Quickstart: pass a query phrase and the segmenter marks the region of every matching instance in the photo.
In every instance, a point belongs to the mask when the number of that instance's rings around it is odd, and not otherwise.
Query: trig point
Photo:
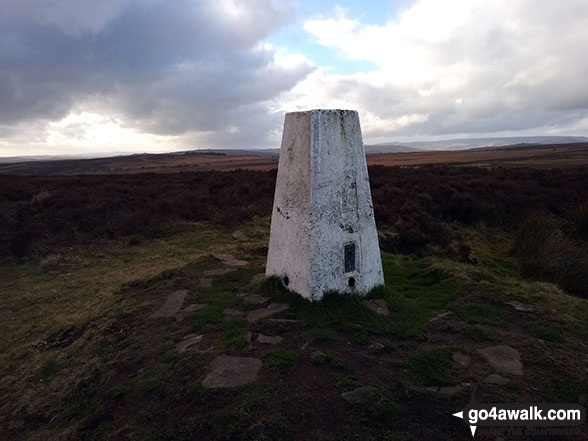
[[[383,274],[358,112],[349,110],[320,110],[286,113],[272,215],[266,276],[278,276],[287,288],[313,300],[320,300],[324,293],[331,291],[365,293],[375,286],[384,284]]]

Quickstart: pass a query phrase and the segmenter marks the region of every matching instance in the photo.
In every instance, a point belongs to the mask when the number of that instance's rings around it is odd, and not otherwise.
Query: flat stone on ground
[[[251,323],[259,320],[263,318],[269,317],[284,311],[288,309],[289,305],[285,304],[275,303],[270,303],[266,308],[250,311],[247,316],[247,320]]]
[[[429,322],[433,322],[447,318],[448,318],[454,315],[454,313],[450,311],[441,311],[429,319]]]
[[[498,374],[492,374],[490,375],[484,379],[484,383],[491,384],[501,385],[505,385],[509,383],[511,381],[510,380]]]
[[[244,385],[257,379],[258,373],[262,366],[262,361],[256,358],[246,357],[239,357],[222,355],[216,357],[211,363],[208,373],[202,382],[203,387],[210,388],[230,388]]]
[[[152,315],[153,318],[166,317],[173,317],[180,310],[187,295],[189,290],[179,290],[172,293],[168,296],[165,302],[157,312]]]
[[[244,297],[244,300],[252,304],[264,304],[272,300],[268,297],[261,296],[256,294],[252,294]]]
[[[223,310],[224,315],[232,317],[238,317],[244,315],[244,311],[228,308]]]
[[[243,260],[236,259],[233,255],[229,254],[214,254],[213,256],[224,263],[225,264],[229,266],[233,266],[240,267],[248,265],[248,262]]]
[[[441,394],[447,395],[451,395],[456,394],[462,391],[466,386],[462,384],[458,384],[460,385],[450,386],[444,386],[439,388],[438,392]]]
[[[201,304],[190,304],[176,314],[175,317],[177,321],[180,321],[186,318],[191,312],[204,308],[207,305]]]
[[[530,312],[534,311],[535,308],[533,306],[524,304],[518,301],[514,300],[513,301],[505,302],[508,305],[512,306],[515,310],[523,312]]]
[[[258,283],[264,280],[265,278],[265,273],[259,273],[255,275],[254,275],[251,280],[251,283],[256,284],[254,283]]]
[[[195,344],[200,342],[203,338],[203,335],[202,335],[188,334],[190,335],[185,336],[183,340],[176,345],[176,347],[177,351],[181,353],[186,351],[189,347]]]
[[[257,339],[259,343],[275,345],[281,343],[284,339],[283,337],[279,336],[267,336],[262,334],[258,334]]]
[[[204,278],[200,278],[199,282],[199,286],[202,288],[211,288],[212,286],[213,281],[211,278],[207,278],[203,277]]]
[[[389,308],[387,302],[383,299],[373,299],[371,300],[366,300],[362,301],[362,304],[374,312],[380,315],[386,316],[390,315]]]
[[[364,386],[356,388],[352,391],[342,393],[341,396],[344,400],[352,404],[360,403],[365,401],[371,396],[378,390],[376,387],[370,386]]]
[[[468,355],[458,351],[452,354],[453,366],[455,368],[467,368],[469,365],[471,361],[471,357]]]
[[[219,268],[221,269],[216,269],[207,271],[203,274],[206,276],[210,276],[208,277],[215,276],[220,276],[236,271],[236,269],[234,268]]]
[[[520,358],[519,352],[515,349],[509,346],[498,345],[500,346],[487,347],[482,349],[478,349],[478,351],[488,362],[494,369],[504,373],[516,375],[523,375],[523,367]]]

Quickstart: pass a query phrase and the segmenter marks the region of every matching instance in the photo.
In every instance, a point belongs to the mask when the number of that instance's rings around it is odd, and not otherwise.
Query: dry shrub
[[[582,247],[575,243],[564,233],[561,220],[548,213],[535,212],[528,216],[522,223],[515,237],[511,253],[518,259],[525,274],[540,280],[549,281],[557,284],[569,293],[588,298],[588,255]]]

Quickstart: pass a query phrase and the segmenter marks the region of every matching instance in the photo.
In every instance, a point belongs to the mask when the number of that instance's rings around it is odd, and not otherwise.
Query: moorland
[[[452,416],[474,397],[481,402],[586,402],[588,384],[588,167],[579,158],[584,150],[571,146],[501,154],[492,150],[458,161],[460,152],[432,153],[428,162],[377,165],[368,156],[371,187],[386,283],[366,297],[331,295],[313,305],[286,291],[276,279],[263,279],[276,168],[247,169],[170,172],[169,168],[84,174],[70,164],[71,173],[0,174],[0,283],[0,438],[15,440],[466,440],[472,437],[464,422]],[[262,361],[256,380],[233,388],[209,388],[205,380],[218,356],[246,357]],[[585,424],[571,435],[510,435],[507,439],[582,439],[588,436]],[[516,368],[502,365],[486,355],[495,347],[509,347]],[[158,313],[174,293],[183,292],[181,309],[168,316]],[[506,434],[481,428],[475,439],[493,440]],[[349,393],[368,385],[370,393],[351,400]],[[421,153],[382,155],[380,160],[413,156]],[[373,303],[384,306],[376,312]]]

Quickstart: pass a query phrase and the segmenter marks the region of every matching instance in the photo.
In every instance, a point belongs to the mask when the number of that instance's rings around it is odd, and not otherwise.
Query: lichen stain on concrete
[[[286,114],[281,150],[289,153],[280,156],[274,203],[266,275],[288,276],[289,288],[308,298],[320,299],[325,291],[354,292],[364,293],[373,287],[384,283],[376,229],[360,126],[358,112],[341,110],[314,110]],[[355,244],[355,271],[345,272],[345,260],[344,245],[351,243]]]

